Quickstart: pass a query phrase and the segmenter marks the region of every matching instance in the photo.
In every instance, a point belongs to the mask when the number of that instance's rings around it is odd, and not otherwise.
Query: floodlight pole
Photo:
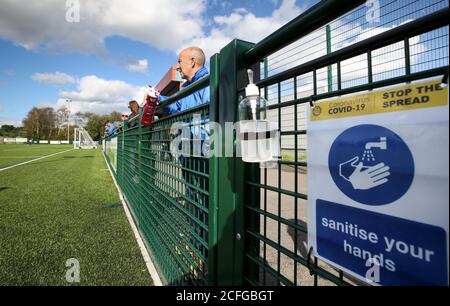
[[[70,143],[70,102],[72,102],[72,100],[70,99],[66,99],[66,102],[68,102],[68,114],[67,131],[67,139],[69,145]]]

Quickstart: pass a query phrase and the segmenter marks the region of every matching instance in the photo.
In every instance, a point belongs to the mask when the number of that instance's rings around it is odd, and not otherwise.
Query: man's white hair
[[[187,52],[188,56],[191,58],[195,58],[196,62],[199,66],[203,67],[205,63],[205,55],[202,49],[198,47],[192,46],[187,48],[186,48],[181,52]]]

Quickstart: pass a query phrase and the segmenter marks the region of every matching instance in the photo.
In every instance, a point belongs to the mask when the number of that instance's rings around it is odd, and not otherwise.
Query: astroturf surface
[[[32,145],[22,144],[13,144],[9,145],[0,145],[0,169],[24,162],[44,156],[64,151],[73,148],[73,145],[40,145],[36,144]]]
[[[120,204],[119,197],[100,150],[73,150],[6,170],[0,172],[0,285],[152,285],[151,279],[124,211]],[[22,162],[32,156],[42,156],[70,149],[68,146],[56,147],[2,145],[0,149],[0,156],[21,156],[26,158],[15,163]],[[68,270],[72,271],[73,265],[66,266],[67,259],[77,259],[80,267],[80,283],[67,282],[66,275],[73,276]],[[0,165],[0,169],[13,165],[11,157],[6,164],[5,157]]]

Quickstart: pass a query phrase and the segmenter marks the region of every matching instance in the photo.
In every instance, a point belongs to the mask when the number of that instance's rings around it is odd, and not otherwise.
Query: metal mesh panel
[[[193,157],[173,156],[170,151],[170,144],[176,135],[171,135],[170,128],[175,122],[183,122],[189,125],[191,131],[200,126],[204,127],[208,120],[208,105],[154,123],[151,128],[143,128],[141,135],[141,186],[142,190],[141,209],[143,216],[141,226],[151,249],[158,261],[159,265],[169,284],[189,284],[202,285],[206,284],[208,250],[208,188],[209,179],[208,172],[209,160],[203,157]],[[201,123],[193,124],[193,115],[202,117]]]
[[[140,206],[139,191],[138,189],[140,180],[139,175],[139,152],[138,147],[140,135],[139,134],[139,127],[136,126],[131,128],[125,128],[123,133],[122,162],[122,167],[121,171],[123,176],[121,182],[122,183],[121,187],[132,209],[139,224],[140,216]]]
[[[118,136],[117,151],[117,165],[116,178],[117,182],[119,185],[120,186],[122,185],[123,177],[123,143],[124,141],[123,132],[119,132],[117,138]]]
[[[449,35],[449,27],[446,26],[409,39],[411,60],[411,72],[413,73],[449,65]]]
[[[193,137],[199,130],[206,131],[209,119],[209,104],[203,105],[154,122],[149,128],[140,126],[138,117],[126,122],[123,129],[118,133],[117,146],[118,156],[116,178],[131,209],[134,219],[145,239],[147,245],[164,280],[170,285],[206,285],[207,277],[208,258],[209,160],[199,153],[198,157],[182,156],[174,156],[171,151],[171,142],[180,136],[175,128],[171,133],[171,128],[174,123],[185,123]],[[190,139],[182,139],[191,150],[194,142]],[[105,153],[106,161],[111,164],[111,161]],[[199,142],[203,147],[204,141]],[[111,141],[111,137],[104,140]]]
[[[245,263],[248,267],[244,276],[247,283],[253,285],[362,285],[362,283],[314,257],[308,259],[307,238],[307,205],[306,124],[305,108],[310,106],[304,99],[313,96],[330,95],[343,89],[356,88],[376,82],[403,77],[412,73],[448,66],[448,26],[406,39],[402,37],[396,42],[380,48],[375,48],[364,53],[324,67],[319,66],[308,72],[287,79],[283,79],[283,71],[373,36],[390,30],[401,24],[409,22],[448,6],[448,1],[380,1],[381,13],[380,20],[375,23],[365,20],[368,7],[362,6],[336,20],[330,24],[331,40],[327,40],[327,27],[320,29],[289,46],[269,56],[261,66],[261,79],[272,77],[273,81],[259,89],[269,102],[269,119],[278,122],[281,129],[282,158],[275,169],[261,169],[260,177],[246,180],[246,186],[253,194],[259,194],[259,203],[246,203],[246,219],[259,221],[259,227],[246,229],[248,244],[256,247],[247,247],[245,255]]]
[[[267,57],[266,62],[261,64],[261,79],[280,73],[298,65],[305,63],[331,52],[333,52],[389,30],[416,19],[430,14],[444,8],[448,7],[448,0],[381,0],[379,1],[368,1],[366,5],[361,6],[331,22],[328,28],[324,27],[317,30]],[[380,8],[377,14],[372,13],[374,8]],[[370,2],[376,2],[376,6],[371,5]]]

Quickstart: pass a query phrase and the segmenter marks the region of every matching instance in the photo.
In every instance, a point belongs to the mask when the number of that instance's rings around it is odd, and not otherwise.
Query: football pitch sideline
[[[152,285],[152,281],[137,243],[120,202],[119,196],[100,150],[71,150],[72,146],[31,145],[0,145],[0,286],[5,285]]]
[[[9,145],[0,145],[0,170],[9,167],[25,162],[45,156],[72,149],[74,147],[71,145],[40,145],[14,144]]]

